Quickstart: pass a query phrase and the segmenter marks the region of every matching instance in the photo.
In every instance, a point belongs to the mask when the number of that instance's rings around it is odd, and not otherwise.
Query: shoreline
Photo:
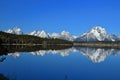
[[[66,46],[70,46],[74,44],[0,44],[4,46],[7,45],[5,46],[10,45],[8,46],[12,45],[10,46],[15,45],[17,46],[21,45],[25,45],[28,46],[26,45],[31,46],[40,46],[38,45],[42,46],[53,45],[53,46],[57,45]]]
[[[85,47],[97,47],[104,48],[102,47],[107,48],[109,48],[107,47],[112,48],[120,48],[120,43],[90,43],[84,42],[86,43],[73,43],[73,46],[78,47],[78,46]]]
[[[90,43],[86,42],[82,43],[83,42],[79,43],[73,42],[73,44],[1,44],[1,46],[66,46],[79,47],[89,47],[102,48],[120,48],[120,43],[98,43],[100,42],[96,43],[92,43],[88,42]]]

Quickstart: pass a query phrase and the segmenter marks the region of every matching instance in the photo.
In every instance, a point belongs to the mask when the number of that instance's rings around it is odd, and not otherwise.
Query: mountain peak
[[[46,32],[43,30],[40,32],[45,34]]]
[[[45,30],[39,31],[40,30],[36,30],[28,34],[29,35],[37,36],[43,38],[50,38],[49,34],[44,31]]]
[[[54,33],[51,34],[51,37],[55,39],[56,38],[60,38],[60,34],[54,32]]]
[[[64,31],[61,32],[61,35],[70,35],[70,33],[69,32],[64,30]]]
[[[14,27],[10,29],[9,29],[6,31],[4,32],[15,34],[19,34],[17,35],[22,34],[23,34],[23,33],[20,28],[16,26],[17,27]]]
[[[90,30],[79,37],[74,41],[116,41],[120,40],[120,38],[117,36],[113,36],[115,35],[108,34],[106,30],[100,26],[96,26],[94,27]]]
[[[50,38],[49,34],[44,31],[43,29],[40,34],[41,37],[44,38]]]
[[[91,29],[102,29],[100,30],[105,29],[101,26],[95,26]]]
[[[105,28],[103,28],[100,26],[96,26],[94,27],[90,30],[94,32],[97,31],[99,33],[106,33],[106,32]]]

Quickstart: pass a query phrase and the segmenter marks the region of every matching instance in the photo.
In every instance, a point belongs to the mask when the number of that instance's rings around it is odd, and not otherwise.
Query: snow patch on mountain
[[[109,34],[108,34],[106,30],[100,26],[96,26],[94,27],[89,31],[80,36],[81,37],[76,38],[75,42],[76,41],[119,41],[120,39],[120,37],[115,35]]]
[[[4,31],[8,33],[17,34],[18,35],[23,34],[23,33],[19,27],[16,27],[9,29],[6,31]]]
[[[57,39],[55,38],[60,38],[61,35],[57,33],[56,34],[55,32],[51,34],[51,38]]]
[[[43,38],[50,38],[50,35],[43,30],[42,31],[36,30],[30,33],[27,34],[30,35],[31,35]]]
[[[51,37],[55,39],[56,38],[65,40],[74,41],[74,39],[77,37],[72,35],[67,31],[63,31],[59,34],[60,33],[55,33],[51,34]]]
[[[72,41],[76,38],[76,36],[72,36],[69,32],[65,31],[63,31],[59,34],[60,33],[55,33],[55,32],[51,34],[50,33],[46,33],[44,30],[40,31],[36,30],[37,31],[34,31],[28,34],[29,35],[37,36],[43,38],[49,38],[60,39]]]

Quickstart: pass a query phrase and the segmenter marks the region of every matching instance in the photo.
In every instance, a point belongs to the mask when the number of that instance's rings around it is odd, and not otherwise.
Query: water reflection
[[[111,55],[115,55],[120,53],[120,50],[119,49],[115,49],[103,48],[90,48],[86,47],[88,48],[84,47],[85,48],[81,47],[76,47],[75,49],[87,57],[94,62],[95,62],[95,63],[104,61],[107,56]]]
[[[35,52],[41,50],[46,50],[44,51],[49,50],[60,50],[67,49],[73,47],[70,45],[63,45],[65,46],[61,45],[57,45],[53,46],[54,45],[49,45],[45,47],[40,45],[30,46],[31,45],[27,46],[23,45],[17,46],[18,45],[14,46],[16,45],[12,46],[7,45],[9,46],[1,46],[0,44],[0,55],[7,55],[9,53],[24,52]]]
[[[31,54],[36,55],[44,56],[46,54],[50,54],[48,53],[53,54],[59,54],[64,57],[65,56],[67,56],[71,53],[79,52],[80,53],[87,57],[91,60],[92,60],[92,62],[96,63],[104,61],[107,56],[111,55],[115,55],[120,53],[120,50],[118,49],[110,49],[106,48],[108,49],[100,48],[95,48],[81,47],[72,47],[72,48],[61,50],[41,50],[33,52],[31,52]]]
[[[2,62],[7,58],[5,56],[0,56],[0,62]]]
[[[112,58],[108,58],[105,62],[105,59],[109,56],[114,55],[116,55],[120,53],[120,49],[102,48],[95,48],[81,47],[63,46],[48,46],[44,47],[40,46],[1,46],[0,49],[0,71],[0,80],[5,80],[3,79],[1,79],[1,77],[7,77],[11,80],[90,80],[120,80],[119,73],[120,75],[120,68],[119,70],[120,65],[119,60],[120,59],[119,56],[113,58],[114,56]],[[110,63],[109,64],[109,59],[112,62]],[[94,63],[98,63],[100,64],[93,64],[94,61]],[[100,62],[104,61],[104,63],[100,63]],[[7,80],[9,79],[5,78]],[[85,58],[87,57],[88,59]],[[90,59],[91,61],[88,60]]]
[[[64,56],[68,56],[70,53],[77,52],[75,48],[71,48],[67,49],[57,50],[41,50],[33,52],[29,52],[34,55],[35,55],[39,56],[37,55],[44,56],[46,54],[59,54],[64,57]]]
[[[62,57],[67,56],[71,53],[80,52],[78,53],[82,54],[90,59],[92,62],[97,63],[101,62],[105,60],[107,56],[111,55],[115,55],[120,53],[120,49],[103,48],[94,48],[84,47],[80,47],[64,46],[48,46],[45,48],[44,48],[41,46],[3,46],[0,48],[2,51],[0,52],[2,56],[0,58],[0,62],[2,62],[7,58],[3,55],[7,55],[12,56],[15,58],[20,57],[21,52],[30,52],[28,53],[36,56],[45,56],[47,54],[54,54],[52,55],[56,54],[60,54]]]

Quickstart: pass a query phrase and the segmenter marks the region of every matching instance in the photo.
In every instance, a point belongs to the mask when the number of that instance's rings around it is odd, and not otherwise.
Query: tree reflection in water
[[[7,58],[5,56],[0,56],[0,62],[2,62]]]
[[[10,79],[6,77],[2,74],[0,72],[0,80],[10,80]]]

